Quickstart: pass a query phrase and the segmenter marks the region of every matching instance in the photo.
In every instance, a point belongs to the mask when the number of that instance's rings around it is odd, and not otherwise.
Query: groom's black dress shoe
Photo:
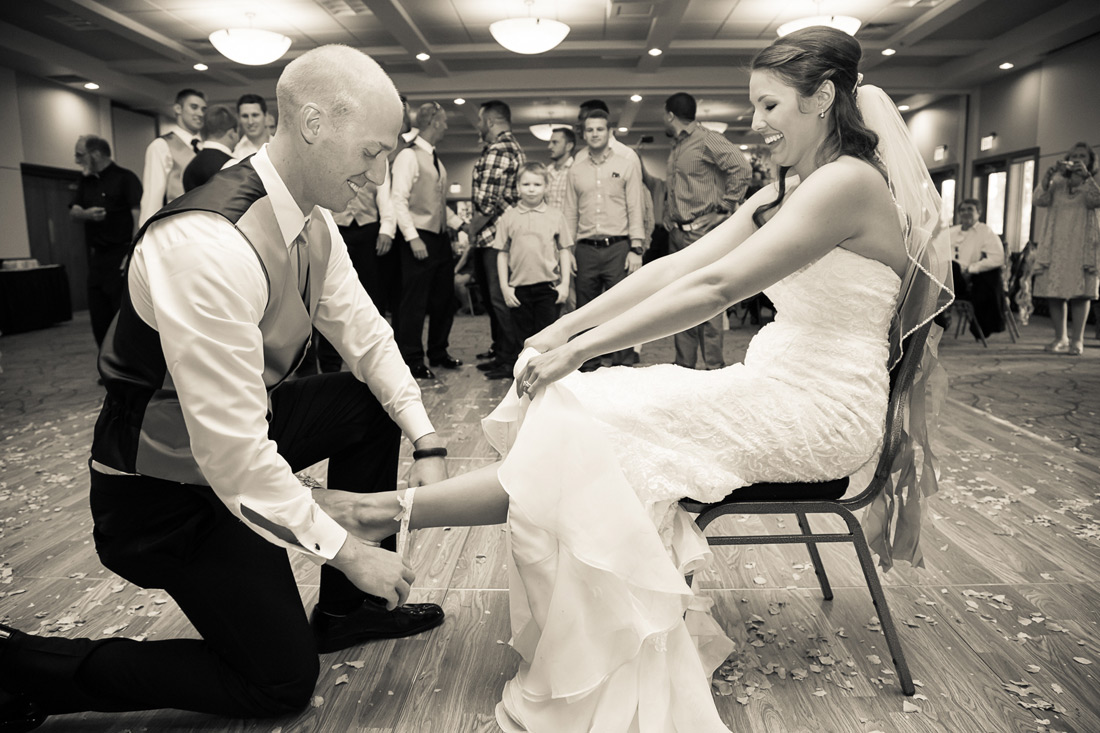
[[[446,353],[442,358],[436,359],[429,358],[429,365],[435,367],[441,367],[449,369],[457,369],[462,366],[462,361],[453,357]]]
[[[418,379],[434,379],[435,375],[427,366],[422,363],[418,364],[410,365],[410,371],[413,376]]]
[[[403,605],[390,612],[370,600],[365,600],[359,608],[346,615],[333,615],[315,607],[311,614],[310,621],[320,653],[329,653],[374,640],[401,638],[417,634],[435,627],[444,621],[444,612],[439,605],[428,603]]]

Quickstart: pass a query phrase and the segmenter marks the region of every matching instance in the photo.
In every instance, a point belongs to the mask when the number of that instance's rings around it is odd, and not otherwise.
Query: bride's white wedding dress
[[[828,480],[849,474],[876,456],[881,444],[888,395],[887,334],[901,282],[890,267],[839,247],[767,289],[777,317],[752,339],[743,363],[712,371],[694,371],[671,365],[578,372],[543,390],[533,402],[510,395],[483,423],[491,443],[506,456],[498,475],[510,498],[509,519],[512,559],[510,570],[512,644],[523,658],[517,675],[506,684],[497,714],[501,728],[539,733],[702,733],[725,730],[711,698],[709,675],[733,647],[708,614],[709,599],[694,596],[682,577],[709,560],[709,548],[677,501],[686,495],[707,502],[719,500],[735,488],[761,481]]]

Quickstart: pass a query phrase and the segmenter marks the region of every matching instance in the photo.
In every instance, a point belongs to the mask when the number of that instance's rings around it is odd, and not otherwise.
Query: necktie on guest
[[[437,175],[441,175],[441,171],[438,156],[433,148],[432,154],[432,158],[434,167],[437,173]]]
[[[200,147],[201,140],[197,138],[192,138],[191,142],[191,146],[193,150],[196,154],[200,152],[201,148]]]

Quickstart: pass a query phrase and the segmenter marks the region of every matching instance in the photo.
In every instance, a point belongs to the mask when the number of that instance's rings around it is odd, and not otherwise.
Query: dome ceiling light
[[[504,48],[515,53],[530,55],[545,53],[559,45],[570,32],[570,26],[558,21],[530,16],[533,0],[526,0],[528,11],[528,17],[507,19],[494,22],[489,27],[491,35]]]
[[[254,14],[248,13],[250,28],[232,28],[219,30],[210,34],[209,39],[217,51],[227,58],[241,64],[256,66],[269,64],[281,58],[291,46],[291,39],[285,35],[250,27]]]

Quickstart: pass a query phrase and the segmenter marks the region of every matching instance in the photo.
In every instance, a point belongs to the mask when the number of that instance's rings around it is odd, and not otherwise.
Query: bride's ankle
[[[361,504],[356,518],[363,536],[372,539],[379,541],[396,534],[400,526],[400,516],[402,509],[398,491],[388,491],[364,495],[365,500]]]

